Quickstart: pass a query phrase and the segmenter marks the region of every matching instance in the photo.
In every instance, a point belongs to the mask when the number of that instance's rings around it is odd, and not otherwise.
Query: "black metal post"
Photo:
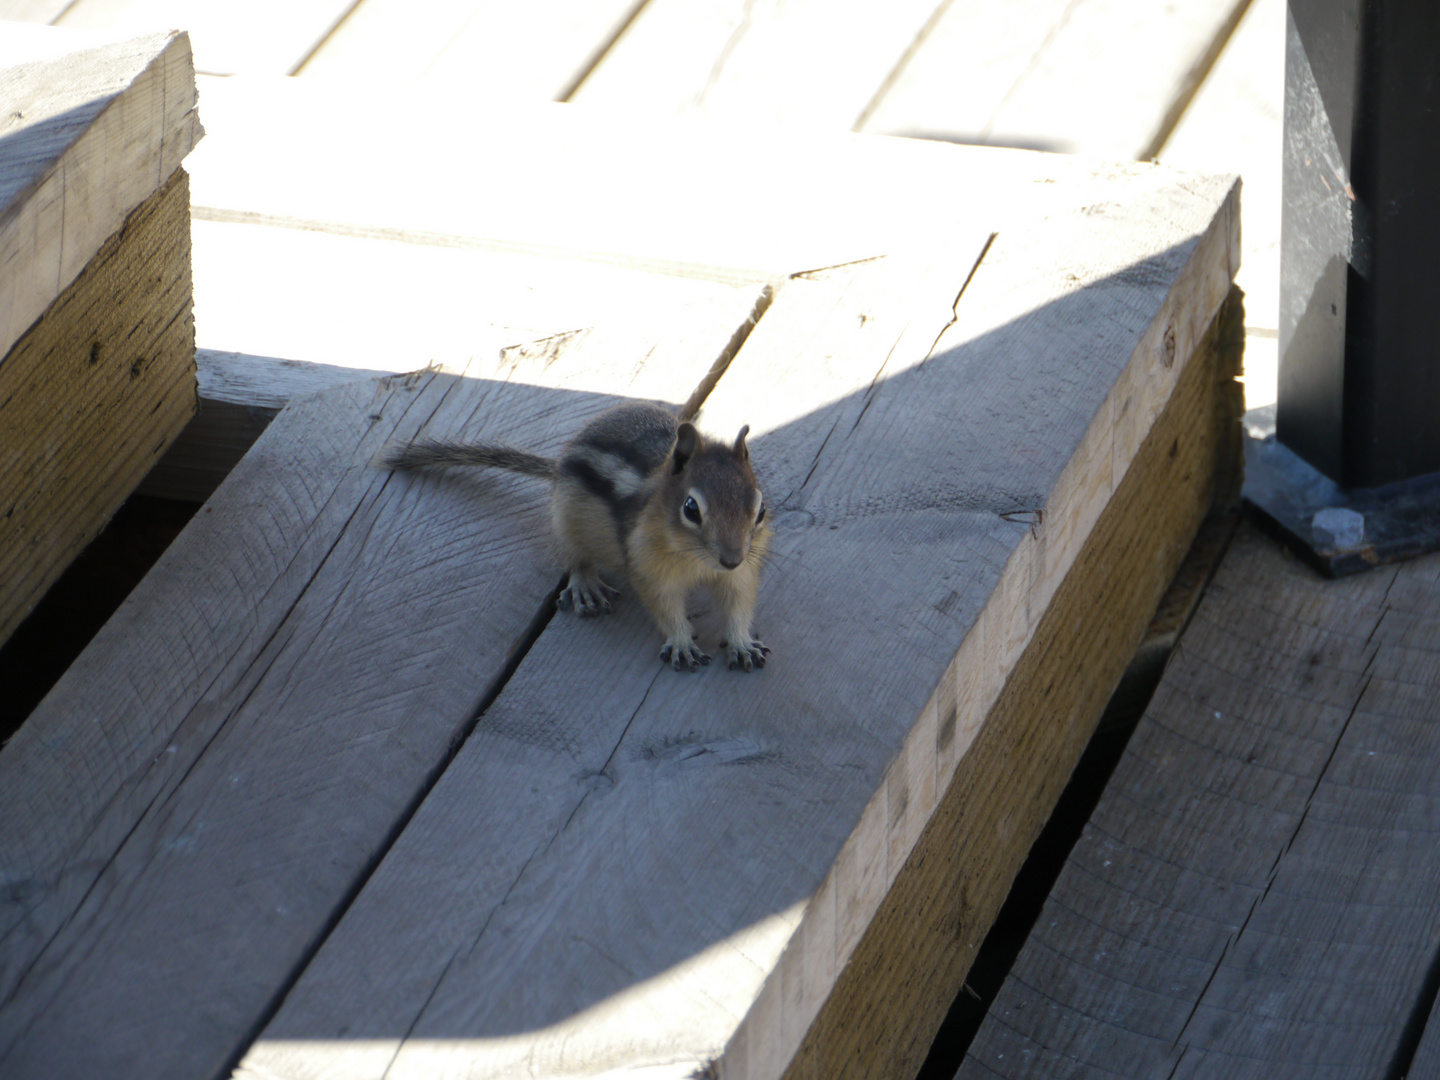
[[[1440,548],[1440,0],[1288,0],[1278,395],[1270,437],[1252,416],[1245,498],[1261,517],[1326,573],[1342,573]]]
[[[1280,441],[1343,487],[1372,487],[1440,470],[1440,3],[1435,0],[1290,0],[1287,30],[1284,184],[1277,436]]]

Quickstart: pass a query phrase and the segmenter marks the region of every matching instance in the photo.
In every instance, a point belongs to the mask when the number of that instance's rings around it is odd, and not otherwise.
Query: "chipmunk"
[[[556,605],[584,617],[610,613],[618,592],[599,575],[625,572],[666,638],[659,657],[674,668],[694,671],[712,659],[695,642],[685,611],[686,598],[696,585],[707,584],[725,613],[724,646],[730,669],[764,668],[770,649],[750,634],[760,572],[770,535],[763,498],[751,466],[746,442],[749,426],[742,427],[732,446],[705,437],[671,410],[656,404],[628,403],[611,408],[586,424],[553,460],[501,444],[467,444],[428,440],[390,449],[381,460],[392,470],[437,466],[481,466],[508,470],[552,481],[551,522],[570,574]]]

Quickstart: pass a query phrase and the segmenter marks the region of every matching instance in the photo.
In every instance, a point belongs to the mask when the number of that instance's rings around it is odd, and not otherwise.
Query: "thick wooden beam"
[[[92,539],[173,440],[195,410],[188,181],[177,165],[198,136],[188,44],[183,34],[170,34],[75,53],[62,59],[38,61],[0,72],[0,96],[8,120],[0,154],[0,263],[7,266],[0,292],[0,540],[0,642],[7,638],[74,556]],[[36,49],[43,54],[68,38],[50,30]]]
[[[5,285],[0,292],[0,355],[6,354],[129,216],[171,176],[202,134],[195,110],[195,91],[188,37],[182,33],[160,34],[55,56],[71,39],[61,31],[35,27],[21,29],[22,52],[48,58],[20,64],[20,54],[7,50],[6,59],[15,66],[0,74],[0,95],[7,118],[0,155],[0,265],[6,266]]]
[[[1185,554],[1185,543],[1212,507],[1236,503],[1241,475],[1240,416],[1244,407],[1238,377],[1243,346],[1242,308],[1237,291],[1217,316],[1035,632],[961,765],[785,1075],[789,1077],[913,1077],[1036,837],[1087,743],[1112,689],[1134,656],[1149,619]],[[1006,795],[1017,788],[1025,799]]]

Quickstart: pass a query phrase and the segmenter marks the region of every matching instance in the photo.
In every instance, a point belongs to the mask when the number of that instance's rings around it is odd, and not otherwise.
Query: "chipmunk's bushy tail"
[[[439,440],[419,440],[407,446],[398,446],[387,449],[380,462],[389,469],[410,469],[443,466],[463,466],[497,468],[551,480],[556,476],[557,463],[552,460],[502,444],[482,443],[458,443]]]

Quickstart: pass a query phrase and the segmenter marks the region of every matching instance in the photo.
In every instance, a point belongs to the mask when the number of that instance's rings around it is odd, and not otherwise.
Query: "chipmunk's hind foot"
[[[557,608],[562,611],[574,610],[578,616],[583,618],[611,614],[612,602],[620,597],[619,591],[608,585],[592,572],[572,570],[566,585],[557,598]]]

